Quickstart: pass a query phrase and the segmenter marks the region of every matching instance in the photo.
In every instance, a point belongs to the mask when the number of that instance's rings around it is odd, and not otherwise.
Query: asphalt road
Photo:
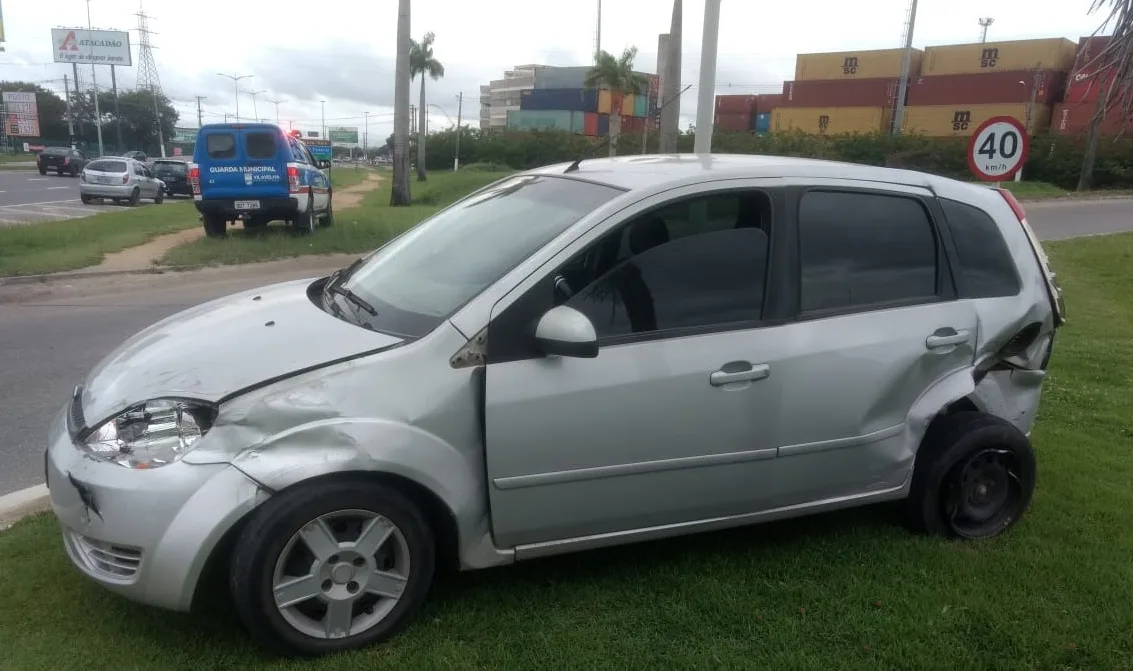
[[[255,268],[229,267],[179,274],[133,276],[80,280],[67,284],[0,286],[0,437],[0,495],[41,482],[45,429],[72,389],[99,360],[134,332],[181,309],[234,292],[274,282],[319,275],[348,262],[340,257],[332,262],[322,259],[303,259],[264,264]],[[1105,201],[1027,204],[1029,220],[1042,240],[1133,230],[1133,199]]]
[[[52,172],[42,176],[35,170],[0,170],[0,227],[22,225],[57,220],[87,217],[101,212],[122,208],[112,204],[82,204],[80,199],[78,177],[59,176]]]

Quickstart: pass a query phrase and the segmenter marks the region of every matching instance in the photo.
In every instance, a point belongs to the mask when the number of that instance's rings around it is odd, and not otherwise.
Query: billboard
[[[65,63],[96,64],[124,66],[131,66],[132,62],[129,33],[124,31],[94,30],[62,28],[51,28],[53,45],[54,63]]]
[[[359,144],[359,133],[357,127],[328,127],[327,132],[328,136],[332,143],[341,144]]]
[[[38,137],[40,133],[36,96],[35,92],[3,92],[2,97],[5,110],[5,116],[4,133],[9,136]]]
[[[198,128],[174,127],[173,132],[172,142],[189,143],[194,143],[198,132]]]
[[[313,156],[317,159],[321,158],[328,160],[332,158],[332,148],[330,140],[314,139],[304,139],[303,142],[308,148]]]

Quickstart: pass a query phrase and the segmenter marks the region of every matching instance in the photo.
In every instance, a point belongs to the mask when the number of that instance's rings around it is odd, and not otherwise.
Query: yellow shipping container
[[[622,98],[621,110],[620,112],[621,116],[634,116],[635,98],[635,94],[627,94]]]
[[[998,116],[1009,116],[1025,123],[1027,116],[1027,103],[1017,104],[962,105],[928,106],[906,106],[902,127],[905,132],[922,134],[935,137],[954,136],[964,137],[969,136],[987,119]],[[1029,130],[1033,134],[1049,128],[1052,112],[1052,105],[1035,105],[1032,111],[1032,116]]]
[[[607,89],[600,89],[598,93],[598,114],[610,114],[612,106],[611,95],[610,91]]]
[[[1020,40],[929,47],[925,49],[921,75],[971,74],[1041,68],[1062,71],[1072,71],[1078,44],[1066,38],[1050,38],[1048,39]]]
[[[795,81],[840,79],[899,78],[902,71],[904,49],[875,50],[798,54],[796,60]],[[923,51],[914,49],[911,54],[910,69],[910,76],[914,77],[919,75]]]
[[[796,130],[817,134],[868,133],[878,132],[888,129],[892,116],[892,110],[884,107],[831,107],[791,108],[777,107],[771,113],[770,132],[778,132]]]

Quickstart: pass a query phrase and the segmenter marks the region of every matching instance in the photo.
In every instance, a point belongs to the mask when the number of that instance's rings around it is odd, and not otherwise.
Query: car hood
[[[257,384],[280,379],[332,362],[385,349],[403,342],[400,338],[367,330],[332,316],[312,303],[306,292],[313,278],[272,285],[207,302],[173,315],[142,330],[105,357],[89,374],[82,389],[82,413],[88,425],[94,426],[133,404],[161,397],[181,397],[216,402]]]

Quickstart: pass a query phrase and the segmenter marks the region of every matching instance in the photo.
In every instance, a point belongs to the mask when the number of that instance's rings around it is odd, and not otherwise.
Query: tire
[[[44,168],[40,168],[39,170],[39,174],[42,176],[45,176],[47,172],[48,171]]]
[[[90,204],[93,200],[91,196],[81,194],[80,197],[82,203],[85,204]]]
[[[334,224],[333,201],[333,193],[328,193],[328,198],[327,207],[323,216],[319,221],[319,225],[323,227],[329,227]]]
[[[907,521],[914,530],[929,534],[974,540],[994,537],[1014,526],[1029,507],[1033,494],[1036,475],[1036,458],[1028,437],[1007,421],[985,413],[968,411],[939,417],[931,424],[917,456],[909,496],[906,502]]]
[[[78,176],[79,172],[76,167],[72,166],[71,167],[69,171],[69,175],[72,177],[76,177]]]
[[[313,233],[315,229],[315,216],[313,202],[313,196],[309,194],[306,211],[302,213],[297,213],[294,219],[294,225],[297,232],[302,235],[309,235]]]
[[[131,193],[128,203],[129,207],[134,207],[138,205],[140,201],[140,188],[135,187]]]
[[[230,561],[229,588],[238,616],[259,644],[287,655],[312,656],[369,646],[388,639],[408,624],[424,602],[433,580],[436,561],[435,539],[424,514],[411,500],[394,488],[357,478],[345,478],[298,485],[272,497],[252,514],[237,541]],[[349,525],[339,529],[337,520],[321,525],[329,516],[340,515],[366,515],[393,526],[387,541],[378,544],[376,553],[351,556],[350,541],[361,537]],[[361,632],[331,637],[322,633],[327,626],[306,614],[333,601],[340,604],[352,600],[350,626],[366,626]],[[290,576],[310,576],[313,595],[287,608],[277,608],[273,587],[279,582],[297,579]],[[319,561],[308,543],[295,539],[300,531],[314,529],[329,532],[340,546],[327,545],[326,561]],[[404,575],[403,582],[386,580],[371,587],[401,593],[394,601],[367,593],[366,585],[353,582],[358,575],[373,576],[373,569],[387,571],[383,576]],[[362,574],[354,573],[362,561],[366,566]],[[315,610],[313,614],[326,618],[329,614]],[[368,614],[373,620],[357,622]],[[390,559],[404,552],[403,560]]]
[[[161,190],[158,190],[154,198],[154,203],[159,205],[163,203],[165,198],[165,192]]]
[[[205,215],[202,220],[206,236],[216,238],[225,237],[227,232],[227,221],[221,217]]]

